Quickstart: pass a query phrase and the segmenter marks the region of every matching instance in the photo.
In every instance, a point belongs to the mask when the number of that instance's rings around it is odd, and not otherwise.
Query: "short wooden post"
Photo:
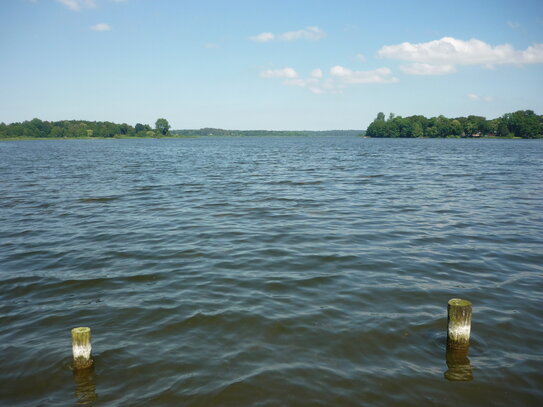
[[[91,358],[91,331],[89,327],[79,327],[71,329],[72,339],[72,343],[73,357],[74,361],[73,368],[76,370],[81,369],[85,369],[91,367],[93,362]]]
[[[448,301],[448,335],[447,346],[453,348],[459,349],[469,347],[469,343],[471,327],[472,311],[472,305],[469,301],[455,298]]]

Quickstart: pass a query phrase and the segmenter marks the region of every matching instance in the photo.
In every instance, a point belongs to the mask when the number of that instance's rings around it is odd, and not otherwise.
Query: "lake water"
[[[308,137],[270,138],[22,141],[0,143],[0,404],[8,406],[61,406],[81,404],[108,406],[474,406],[543,406],[543,141],[515,140],[417,140]],[[473,301],[472,343],[466,358],[456,362],[446,355],[446,303],[455,296]],[[71,327],[92,327],[94,371],[75,375],[71,372]],[[451,381],[447,370],[460,369],[462,381]]]

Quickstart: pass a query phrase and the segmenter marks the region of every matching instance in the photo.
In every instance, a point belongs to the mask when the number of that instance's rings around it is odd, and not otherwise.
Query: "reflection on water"
[[[96,386],[94,378],[94,370],[92,367],[87,369],[75,370],[73,372],[75,387],[76,405],[92,405],[96,401],[98,397],[96,393]]]
[[[464,349],[455,349],[447,346],[446,357],[446,361],[448,369],[444,374],[445,378],[450,381],[469,381],[473,380],[473,370],[468,355],[469,347]]]

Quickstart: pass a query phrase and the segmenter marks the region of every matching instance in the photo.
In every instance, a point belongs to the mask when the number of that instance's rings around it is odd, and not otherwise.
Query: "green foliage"
[[[158,118],[155,124],[155,128],[157,133],[163,136],[165,136],[169,135],[169,132],[170,126],[167,120],[163,118]]]
[[[95,122],[75,120],[69,120],[53,122],[45,121],[36,118],[29,121],[25,121],[21,123],[14,123],[7,125],[3,123],[0,126],[0,138],[87,138],[91,137],[102,138],[125,137],[130,137],[139,136],[135,128],[125,123],[119,124],[108,122]],[[144,132],[151,129],[149,125],[141,125]]]
[[[404,138],[421,137],[437,138],[454,137],[475,137],[488,136],[509,137],[512,133],[515,137],[528,138],[538,138],[543,137],[543,116],[539,116],[530,110],[506,114],[498,119],[488,120],[481,116],[471,115],[467,117],[460,117],[451,119],[443,116],[428,118],[419,115],[402,118],[391,113],[386,121],[384,113],[380,112],[372,123],[367,127],[366,137],[400,137]]]
[[[543,119],[541,116],[537,116],[534,112],[530,110],[518,111],[511,114],[507,117],[507,125],[509,129],[516,137],[531,138],[538,138],[542,136],[542,125]]]
[[[506,120],[502,118],[498,119],[497,133],[496,133],[498,137],[508,137],[510,133],[509,128],[507,124],[507,120]]]
[[[149,125],[138,123],[133,127],[125,123],[119,124],[108,122],[96,122],[76,120],[70,120],[51,122],[35,118],[29,121],[19,122],[8,124],[0,123],[0,139],[13,138],[75,138],[152,137],[173,135],[178,136],[311,136],[319,135],[326,136],[353,136],[362,134],[360,130],[301,131],[229,130],[210,128],[195,130],[180,130],[170,131],[170,125],[166,119],[160,118],[155,122],[155,132]],[[502,137],[539,138],[543,137],[543,117],[530,110],[525,110],[506,114],[499,118],[490,120],[480,116],[457,117],[452,119],[441,116],[429,118],[419,115],[405,117],[397,116],[391,113],[388,118],[381,111],[368,127],[365,135],[369,137],[398,137],[405,138],[428,137],[452,137],[495,136]]]
[[[301,131],[282,131],[248,130],[244,131],[207,128],[196,130],[181,130],[169,131],[170,126],[166,119],[158,119],[155,125],[157,129],[153,130],[150,125],[138,123],[133,127],[125,123],[119,124],[108,122],[70,121],[49,122],[38,119],[19,123],[8,124],[0,123],[0,139],[13,138],[71,138],[82,137],[87,138],[91,137],[100,138],[131,137],[139,137],[150,138],[168,135],[181,137],[186,136],[273,136],[357,136],[364,132],[360,130]]]

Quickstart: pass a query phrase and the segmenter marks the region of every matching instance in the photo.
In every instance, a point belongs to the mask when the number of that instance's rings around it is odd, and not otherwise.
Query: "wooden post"
[[[74,361],[73,368],[76,370],[81,369],[85,369],[91,367],[93,362],[91,358],[91,332],[90,328],[86,327],[79,327],[71,329],[72,339],[72,343],[73,357]]]
[[[447,346],[452,348],[459,349],[469,347],[469,341],[471,328],[472,310],[472,305],[469,301],[461,299],[452,299],[448,301],[448,333]]]

